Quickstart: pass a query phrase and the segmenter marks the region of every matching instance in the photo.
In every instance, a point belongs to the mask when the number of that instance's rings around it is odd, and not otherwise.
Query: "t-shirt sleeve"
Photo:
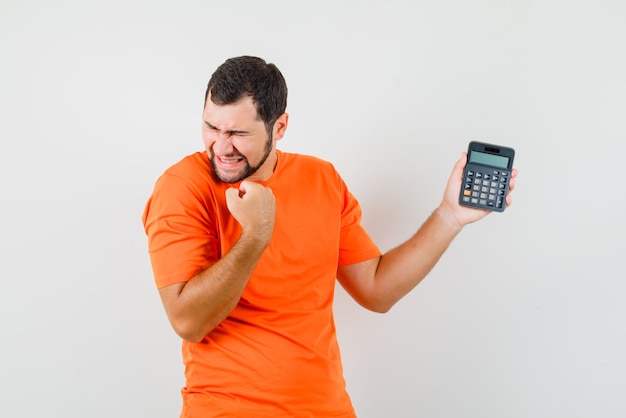
[[[158,288],[181,282],[189,281],[194,275],[212,265],[219,257],[219,247],[212,209],[207,205],[200,192],[195,185],[183,177],[166,173],[157,181],[153,192],[146,205],[142,219],[148,239],[148,247],[155,281]]]
[[[358,201],[347,188],[341,179],[340,181],[343,197],[343,205],[341,223],[340,246],[338,265],[340,266],[352,264],[378,257],[382,254],[379,249],[365,230],[361,224],[362,212]]]

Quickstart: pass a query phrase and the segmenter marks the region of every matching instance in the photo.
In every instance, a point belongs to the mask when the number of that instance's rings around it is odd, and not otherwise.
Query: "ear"
[[[277,141],[278,140],[282,139],[285,134],[288,124],[288,118],[289,118],[287,113],[282,113],[276,121],[273,128],[273,139]]]

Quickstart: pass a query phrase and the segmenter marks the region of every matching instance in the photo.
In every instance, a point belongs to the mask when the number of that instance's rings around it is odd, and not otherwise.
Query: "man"
[[[333,292],[336,279],[360,305],[377,312],[386,312],[426,276],[463,226],[483,218],[487,212],[457,205],[466,155],[456,163],[440,205],[412,238],[383,255],[360,225],[361,213],[358,203],[331,164],[313,157],[280,152],[275,144],[284,137],[288,124],[286,83],[278,69],[259,58],[243,56],[227,60],[213,74],[207,87],[203,117],[203,139],[206,151],[192,154],[171,167],[158,179],[143,216],[156,283],[171,325],[183,340],[186,385],[183,389],[183,417],[355,417],[345,386],[332,311]],[[515,170],[510,183],[514,188]]]

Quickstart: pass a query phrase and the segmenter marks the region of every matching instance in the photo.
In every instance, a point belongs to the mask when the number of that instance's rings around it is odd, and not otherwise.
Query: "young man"
[[[281,152],[275,145],[285,134],[288,124],[286,83],[278,69],[259,58],[243,56],[227,60],[213,73],[207,88],[202,122],[205,151],[192,154],[171,167],[158,179],[143,216],[156,283],[171,325],[182,339],[186,379],[181,417],[355,417],[354,410],[346,390],[332,312],[335,279],[360,305],[377,312],[386,312],[426,276],[463,226],[487,216],[487,212],[457,205],[466,155],[455,164],[440,205],[412,238],[383,255],[361,226],[361,211],[358,203],[331,164],[313,157]],[[514,187],[516,171],[513,172],[510,189]]]

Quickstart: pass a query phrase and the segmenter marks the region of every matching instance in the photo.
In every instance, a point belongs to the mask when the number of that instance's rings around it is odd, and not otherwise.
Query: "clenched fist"
[[[258,240],[266,245],[270,242],[274,226],[276,209],[274,194],[271,189],[245,179],[240,185],[239,189],[235,188],[230,188],[226,190],[226,202],[229,210],[242,227],[243,234],[252,239]]]

